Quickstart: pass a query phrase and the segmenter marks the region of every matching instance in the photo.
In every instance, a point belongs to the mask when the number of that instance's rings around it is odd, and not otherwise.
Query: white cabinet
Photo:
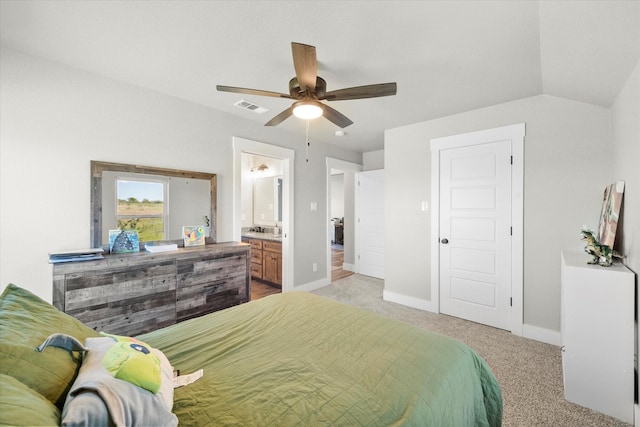
[[[561,275],[562,295],[562,330],[563,350],[562,357],[564,380],[565,399],[630,423],[634,421],[634,325],[635,293],[634,274],[623,265],[617,264],[607,267],[586,264],[591,257],[587,253],[576,251],[564,251],[562,255]]]

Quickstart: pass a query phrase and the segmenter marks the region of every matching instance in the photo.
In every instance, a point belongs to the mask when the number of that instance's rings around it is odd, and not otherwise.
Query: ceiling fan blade
[[[288,94],[280,93],[276,92],[246,88],[217,85],[216,88],[218,91],[238,93],[252,95],[262,96],[277,97],[281,98],[294,99]]]
[[[287,109],[283,111],[274,117],[268,122],[264,125],[267,126],[275,126],[281,123],[288,118],[293,114],[293,105]]]
[[[325,104],[319,103],[323,109],[323,116],[330,121],[340,127],[344,128],[354,123],[348,118],[341,113]]]
[[[325,99],[329,101],[361,99],[396,95],[397,89],[397,84],[393,82],[391,83],[375,84],[348,88],[327,92],[321,99]]]
[[[295,71],[298,82],[302,90],[308,89],[312,91],[314,90],[316,85],[317,69],[316,47],[300,43],[292,42],[292,52]]]

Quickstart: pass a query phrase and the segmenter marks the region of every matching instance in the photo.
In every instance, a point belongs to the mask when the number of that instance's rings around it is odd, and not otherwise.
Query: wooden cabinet
[[[634,335],[635,281],[634,274],[623,265],[617,264],[607,267],[586,264],[591,257],[584,252],[566,251],[562,253],[561,275],[562,307],[561,325],[563,346],[562,355],[565,396],[567,400],[630,423],[634,422]]]
[[[279,287],[282,287],[282,244],[278,241],[244,237],[242,241],[251,244],[251,278],[260,280]]]
[[[263,280],[273,283],[281,287],[282,285],[282,247],[280,242],[264,241],[263,244]]]
[[[245,241],[251,245],[251,277],[255,279],[263,279],[263,241],[258,239],[246,239]]]
[[[96,330],[123,335],[136,335],[160,328],[184,320],[246,302],[250,299],[250,270],[249,245],[241,243],[222,243],[196,248],[182,248],[174,252],[108,255],[102,260],[60,264],[53,264],[53,303],[58,309],[75,317]]]

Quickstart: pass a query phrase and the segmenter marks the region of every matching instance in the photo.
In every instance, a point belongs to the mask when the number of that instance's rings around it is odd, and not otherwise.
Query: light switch
[[[421,204],[421,210],[424,211],[428,211],[428,202],[426,201],[422,201]]]
[[[317,202],[311,202],[310,207],[311,211],[317,211]]]

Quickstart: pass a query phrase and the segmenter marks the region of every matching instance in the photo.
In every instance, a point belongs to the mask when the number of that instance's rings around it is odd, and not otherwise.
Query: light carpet
[[[427,312],[382,300],[384,281],[356,274],[319,289],[313,293],[363,308],[367,310],[454,338],[467,344],[486,360],[492,369],[502,388],[504,404],[503,426],[630,426],[623,422],[564,400],[561,352],[559,347],[513,335],[509,332],[445,315]]]

